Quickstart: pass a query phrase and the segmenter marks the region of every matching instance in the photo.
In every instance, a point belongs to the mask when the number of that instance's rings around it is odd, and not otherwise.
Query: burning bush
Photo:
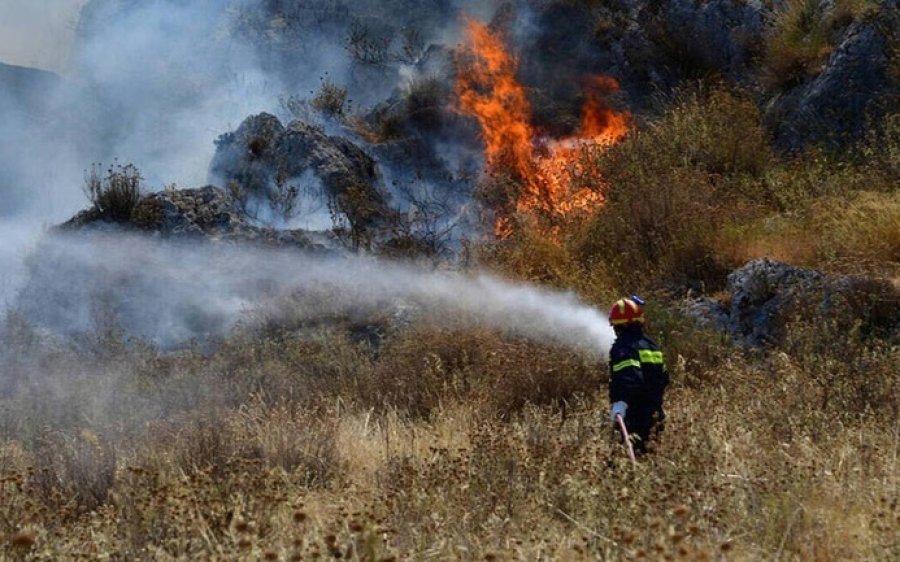
[[[606,95],[619,89],[616,80],[602,76],[588,77],[580,130],[573,137],[558,139],[541,138],[533,127],[531,106],[524,87],[516,78],[517,60],[509,52],[500,35],[472,19],[467,26],[467,43],[457,62],[458,72],[456,91],[460,111],[473,116],[478,121],[483,137],[488,172],[511,179],[515,186],[516,195],[501,206],[491,208],[498,214],[495,230],[500,237],[507,237],[513,232],[513,214],[532,214],[540,218],[550,227],[558,226],[559,221],[574,212],[591,210],[602,202],[601,178],[595,176],[590,186],[570,181],[584,173],[579,164],[583,146],[607,146],[620,140],[629,130],[630,114],[615,111],[604,100]],[[482,198],[489,201],[498,197],[488,194]]]

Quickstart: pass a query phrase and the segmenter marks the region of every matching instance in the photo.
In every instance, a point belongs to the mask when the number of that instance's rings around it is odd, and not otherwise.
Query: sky
[[[27,66],[56,71],[62,70],[66,64],[68,51],[74,36],[74,31],[79,10],[86,0],[0,0],[0,62],[23,66]]]

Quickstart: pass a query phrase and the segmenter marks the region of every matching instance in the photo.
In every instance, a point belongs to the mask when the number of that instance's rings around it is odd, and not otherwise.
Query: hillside
[[[85,208],[21,249],[24,279],[0,317],[0,562],[19,560],[704,560],[895,560],[900,558],[900,139],[900,3],[895,1],[657,2],[640,0],[467,2],[217,1],[202,3],[90,0],[79,24],[78,83],[63,82],[60,127],[70,153],[106,158],[109,146],[147,161],[84,165]],[[633,466],[609,423],[607,353],[614,337],[605,314],[616,299],[636,293],[647,301],[648,332],[660,343],[673,381],[666,394],[666,429]],[[209,185],[162,182],[198,159]],[[10,165],[11,193],[33,193]],[[56,122],[52,107],[41,107],[40,123]],[[257,79],[281,94],[259,96]],[[6,111],[24,115],[21,99]],[[34,144],[49,155],[58,144]]]
[[[55,74],[46,71],[0,63],[0,100],[4,100],[5,104],[23,104],[36,110],[42,100],[55,86],[59,79]]]

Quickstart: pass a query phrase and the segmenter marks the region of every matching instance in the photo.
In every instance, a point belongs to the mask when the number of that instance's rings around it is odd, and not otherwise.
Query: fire
[[[477,119],[483,133],[487,163],[490,168],[508,167],[525,178],[533,174],[532,141],[534,134],[530,123],[531,109],[523,87],[514,77],[518,62],[507,53],[504,43],[489,31],[487,27],[473,20],[469,20],[467,29],[468,47],[466,64],[460,65],[456,87],[460,108]]]
[[[579,178],[584,172],[581,162],[586,147],[608,146],[620,140],[629,130],[631,114],[617,112],[605,103],[604,97],[618,90],[618,83],[611,77],[593,76],[586,83],[586,102],[583,108],[581,126],[576,136],[560,139],[542,139],[537,136],[531,122],[532,112],[523,86],[516,80],[517,60],[507,52],[504,42],[484,25],[469,19],[466,32],[467,37],[456,85],[459,109],[477,119],[482,132],[488,169],[492,171],[502,170],[513,174],[522,186],[515,208],[517,213],[539,213],[545,216],[563,218],[577,211],[590,211],[603,203],[603,197],[599,189],[587,187],[573,188],[573,179]],[[511,217],[502,216],[497,219],[496,232],[501,238],[511,234]]]

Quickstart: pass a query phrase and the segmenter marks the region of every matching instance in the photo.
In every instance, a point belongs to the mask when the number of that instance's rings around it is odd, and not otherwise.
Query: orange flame
[[[518,62],[507,53],[504,43],[491,33],[485,25],[470,19],[467,28],[468,43],[465,62],[459,67],[456,88],[460,108],[477,119],[483,134],[488,168],[506,167],[518,173],[523,177],[531,176],[532,154],[531,142],[534,135],[530,122],[531,108],[522,85],[514,78]]]
[[[612,78],[601,76],[591,77],[587,82],[587,100],[583,108],[582,121],[577,136],[550,140],[538,139],[531,123],[532,113],[524,88],[516,79],[517,60],[508,53],[502,40],[481,23],[469,19],[456,86],[459,110],[476,118],[482,131],[487,166],[490,171],[502,170],[513,174],[521,184],[521,191],[515,205],[516,213],[537,213],[560,219],[576,211],[590,211],[603,203],[603,197],[597,185],[601,178],[590,178],[596,184],[592,187],[572,188],[573,180],[585,174],[581,163],[583,150],[587,146],[609,146],[620,140],[630,129],[630,114],[616,112],[604,102],[605,96],[618,90],[618,83]],[[512,231],[511,217],[502,216],[497,219],[495,231],[498,236],[507,237]]]

